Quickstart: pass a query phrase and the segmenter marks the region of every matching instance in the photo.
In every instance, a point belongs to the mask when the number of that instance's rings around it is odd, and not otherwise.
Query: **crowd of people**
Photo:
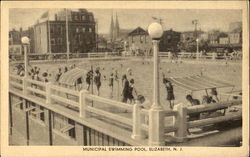
[[[121,97],[120,101],[126,103],[134,104],[136,101],[142,104],[145,102],[145,96],[138,94],[136,87],[136,83],[132,73],[132,69],[128,68],[124,74],[120,73],[120,76],[117,71],[113,67],[107,77],[101,73],[101,69],[102,68],[98,67],[94,70],[91,66],[91,69],[87,72],[85,76],[78,78],[76,83],[81,85],[85,82],[86,84],[86,89],[89,91],[93,91],[93,87],[92,89],[89,88],[95,86],[97,93],[95,93],[99,96],[101,95],[100,90],[102,85],[102,81],[107,81],[107,85],[110,90],[110,98],[113,98],[114,94],[114,87],[117,83],[118,92]],[[186,99],[190,104],[192,106],[203,104],[208,104],[215,103],[219,101],[217,96],[218,94],[216,88],[212,88],[210,94],[210,95],[203,96],[202,101],[193,98],[192,95],[186,95]],[[163,84],[166,90],[166,100],[169,104],[169,108],[172,109],[174,108],[174,103],[175,99],[174,88],[171,81],[163,75]],[[34,80],[40,81],[49,82],[51,75],[47,70],[40,75],[40,68],[36,66],[34,68],[32,67],[28,74]],[[76,67],[75,64],[68,67],[67,66],[58,68],[58,70],[54,77],[55,82],[59,82],[60,79],[63,73],[65,73]],[[24,77],[24,69],[22,65],[17,65],[17,74]],[[190,118],[197,119],[199,115],[190,115]],[[81,87],[78,89],[80,90],[83,88]],[[122,63],[120,66],[123,67]],[[85,80],[83,78],[85,77]],[[120,87],[118,87],[121,86],[121,90]]]

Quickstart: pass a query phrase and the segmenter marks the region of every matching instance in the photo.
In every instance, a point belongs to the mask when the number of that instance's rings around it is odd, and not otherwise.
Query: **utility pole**
[[[194,36],[195,34],[195,39],[199,38],[198,37],[197,28],[197,26],[199,22],[196,18],[195,20],[192,21],[192,25],[193,23],[195,27],[195,30],[194,28],[195,33]]]
[[[66,40],[67,52],[66,50],[67,56],[67,63],[69,59],[69,36],[68,31],[69,33],[68,26],[68,18],[67,9],[65,9],[65,12],[66,16],[65,14],[66,18]]]
[[[99,43],[98,39],[99,41],[98,36],[98,20],[96,18],[96,32],[95,30],[96,36],[96,49],[98,53],[98,41]]]

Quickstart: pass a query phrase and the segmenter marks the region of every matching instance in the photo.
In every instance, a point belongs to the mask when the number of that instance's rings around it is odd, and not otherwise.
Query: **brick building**
[[[62,53],[67,51],[66,40],[66,11],[64,10],[54,14],[54,20],[46,20],[42,22],[37,23],[34,27],[34,36],[35,46],[34,48],[36,53],[47,53],[51,51],[53,53]],[[78,11],[74,11],[70,10],[67,11],[68,19],[68,25],[69,47],[69,52],[74,53],[78,52],[81,53],[88,52],[92,50],[96,47],[96,36],[94,16],[93,13],[89,12],[85,9],[79,9]],[[47,16],[46,13],[42,17],[46,19]]]

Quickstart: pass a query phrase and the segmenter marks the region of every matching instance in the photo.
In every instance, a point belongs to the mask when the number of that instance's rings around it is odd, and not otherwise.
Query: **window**
[[[86,19],[85,15],[82,15],[81,18],[82,21],[85,21]]]
[[[54,27],[50,27],[50,33],[54,33]]]
[[[140,35],[140,42],[143,43],[143,37],[144,36]]]
[[[92,32],[92,28],[89,28],[89,32]]]
[[[147,36],[145,34],[145,43],[147,43]]]
[[[78,16],[76,14],[74,17],[75,20],[78,20]]]
[[[69,119],[66,117],[57,113],[53,113],[53,118],[52,116],[53,120],[52,118],[53,125],[52,125],[54,130],[61,133],[62,134],[68,137],[75,139],[76,136],[75,131],[75,122],[73,120]]]
[[[51,40],[51,45],[55,45],[56,43],[55,44],[55,39],[53,37]]]
[[[86,28],[84,26],[82,29],[82,32],[85,32],[86,30]]]
[[[76,28],[76,33],[79,33],[79,28]]]
[[[57,29],[58,34],[62,34],[62,27],[60,26],[58,26]]]
[[[58,38],[57,41],[57,43],[58,45],[62,45],[62,38]]]
[[[93,16],[89,16],[89,21],[93,21]]]

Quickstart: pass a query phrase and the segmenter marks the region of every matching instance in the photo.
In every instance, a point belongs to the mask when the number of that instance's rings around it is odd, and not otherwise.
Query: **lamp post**
[[[196,42],[196,59],[199,59],[199,39],[197,37]]]
[[[26,37],[22,37],[21,40],[22,43],[24,47],[24,60],[25,72],[25,76],[23,77],[27,77],[28,75],[28,55],[27,57],[28,53],[27,55],[28,46],[30,43],[30,39],[29,38],[25,36]]]
[[[149,145],[154,146],[164,145],[164,112],[162,107],[160,103],[159,86],[159,62],[158,58],[159,42],[163,32],[162,26],[158,23],[154,23],[150,24],[148,28],[148,32],[150,36],[152,39],[153,46],[154,60],[154,80],[153,99],[153,105],[152,105],[150,110],[149,111]]]

